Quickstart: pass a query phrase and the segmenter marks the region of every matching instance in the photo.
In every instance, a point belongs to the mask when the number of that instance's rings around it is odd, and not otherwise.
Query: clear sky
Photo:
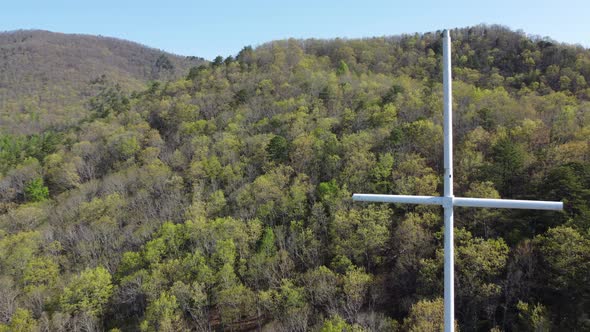
[[[210,59],[218,55],[235,55],[245,45],[255,46],[268,41],[287,38],[328,38],[343,37],[354,38],[434,31],[439,29],[470,26],[482,23],[499,24],[534,35],[547,36],[558,41],[579,44],[590,48],[590,0],[564,0],[558,1],[536,0],[455,1],[393,0],[313,0],[286,1],[254,0],[212,0],[204,1],[192,0],[128,0],[3,0],[0,7],[0,31],[23,29],[40,29],[58,32],[96,34],[126,39],[178,54],[199,56]]]

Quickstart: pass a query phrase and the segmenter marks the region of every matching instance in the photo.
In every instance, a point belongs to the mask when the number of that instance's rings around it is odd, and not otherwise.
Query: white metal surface
[[[444,332],[454,332],[454,275],[453,206],[472,207],[495,208],[535,209],[544,210],[563,210],[563,202],[493,199],[453,197],[453,170],[452,157],[453,153],[452,130],[452,88],[451,65],[451,43],[449,31],[445,30],[443,34],[443,67],[444,115],[443,123],[444,139],[444,196],[420,196],[398,195],[358,194],[353,195],[353,201],[398,203],[442,205],[444,210]]]
[[[494,208],[530,209],[537,210],[563,210],[563,202],[547,201],[521,200],[499,199],[477,198],[452,197],[452,206],[467,207]],[[444,197],[438,196],[423,196],[401,195],[367,194],[353,194],[353,201],[375,202],[415,204],[438,205],[444,205]]]
[[[443,124],[444,140],[444,198],[450,198],[442,202],[449,204],[443,204],[444,210],[444,327],[446,332],[454,332],[454,237],[453,224],[454,220],[453,209],[453,157],[452,116],[452,88],[451,65],[451,45],[450,34],[448,30],[444,30],[443,35],[443,80],[444,102],[443,106],[444,112]]]
[[[442,205],[442,198],[437,196],[422,196],[400,195],[390,195],[368,194],[353,194],[353,201],[376,202],[398,203],[415,204]]]
[[[450,35],[448,30],[444,30],[443,35],[443,86],[444,98],[443,102],[444,116],[443,121],[444,143],[444,168],[445,172],[444,177],[444,197],[453,197],[453,148],[452,125],[452,88],[451,65],[451,44]]]
[[[473,198],[469,198],[455,197],[453,201],[453,206],[471,207],[494,208],[502,208],[525,209],[548,210],[563,210],[563,202],[543,201],[519,200],[497,199]]]

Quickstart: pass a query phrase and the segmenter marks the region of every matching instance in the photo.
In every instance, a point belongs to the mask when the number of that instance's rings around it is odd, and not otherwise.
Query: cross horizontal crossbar
[[[563,202],[547,201],[519,200],[501,199],[472,198],[456,197],[424,196],[396,195],[361,194],[353,194],[353,201],[396,203],[416,204],[439,205],[444,205],[446,201],[451,201],[453,206],[492,208],[505,208],[526,209],[549,210],[563,210]]]

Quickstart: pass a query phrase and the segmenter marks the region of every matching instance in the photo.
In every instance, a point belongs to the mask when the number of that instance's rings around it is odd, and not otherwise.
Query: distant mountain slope
[[[102,82],[106,81],[119,84],[123,90],[142,89],[149,80],[161,80],[174,79],[186,74],[190,67],[203,63],[204,59],[193,57],[183,57],[171,54],[136,43],[109,37],[58,33],[36,30],[21,30],[0,33],[0,110],[1,128],[17,133],[32,133],[49,126],[63,124],[64,120],[74,118],[80,115],[87,97],[93,94],[92,82]]]

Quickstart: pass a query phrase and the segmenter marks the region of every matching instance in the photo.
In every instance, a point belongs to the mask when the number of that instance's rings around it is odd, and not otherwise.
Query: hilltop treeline
[[[430,34],[356,40],[286,40],[243,49],[239,54],[194,67],[184,79],[155,84],[130,95],[106,83],[89,102],[91,110],[78,124],[29,136],[3,135],[0,141],[0,324],[0,330],[38,330],[245,331],[434,331],[442,328],[442,220],[440,207],[352,203],[352,192],[439,195],[442,188],[442,89],[440,32]],[[562,200],[567,204],[564,213],[456,208],[456,308],[458,328],[465,331],[589,330],[590,294],[590,89],[590,50],[511,32],[495,25],[453,30],[455,155],[456,196]]]

